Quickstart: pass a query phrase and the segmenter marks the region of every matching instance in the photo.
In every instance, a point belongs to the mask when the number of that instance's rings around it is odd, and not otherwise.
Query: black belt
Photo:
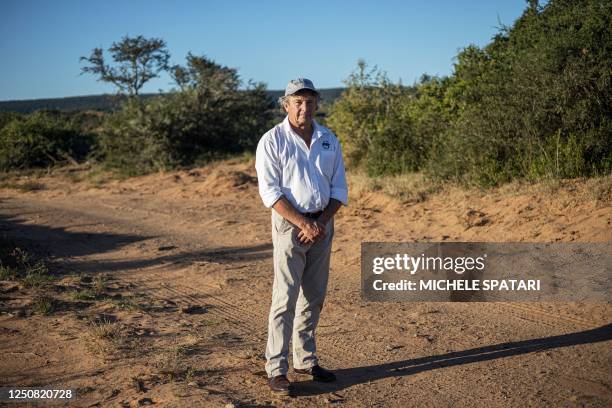
[[[319,211],[317,212],[305,213],[301,214],[305,216],[305,217],[315,219],[319,217],[323,212],[324,211]]]

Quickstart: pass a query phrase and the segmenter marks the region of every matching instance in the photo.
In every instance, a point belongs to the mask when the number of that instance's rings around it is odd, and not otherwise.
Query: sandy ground
[[[309,381],[308,377],[289,374],[297,388],[296,397],[276,397],[267,390],[263,356],[272,280],[270,214],[260,202],[252,163],[234,161],[181,172],[158,174],[97,185],[71,177],[45,177],[36,181],[45,188],[27,192],[0,188],[0,232],[48,258],[56,280],[51,289],[57,311],[46,317],[31,312],[35,291],[11,280],[0,283],[0,386],[38,386],[77,389],[78,397],[65,405],[78,407],[155,405],[164,407],[283,406],[409,407],[540,406],[612,406],[612,317],[610,304],[542,303],[379,303],[362,301],[360,294],[360,245],[361,241],[612,242],[612,209],[609,198],[597,199],[588,182],[570,181],[550,191],[541,186],[512,186],[484,192],[447,189],[419,202],[401,202],[377,193],[352,192],[350,205],[338,213],[328,294],[318,331],[321,364],[336,371],[340,381],[326,386]]]

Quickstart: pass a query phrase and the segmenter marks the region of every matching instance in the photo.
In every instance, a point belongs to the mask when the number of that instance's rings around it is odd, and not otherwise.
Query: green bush
[[[529,7],[512,27],[502,30],[490,44],[482,49],[471,46],[460,52],[446,97],[455,100],[456,114],[449,131],[439,133],[435,139],[436,151],[427,168],[431,175],[481,185],[492,185],[518,178],[530,179],[590,176],[609,173],[611,169],[610,113],[612,62],[611,58],[612,40],[610,25],[611,7],[609,2],[594,0],[572,1],[550,1],[544,8]]]
[[[504,27],[487,46],[482,48],[471,45],[459,52],[453,75],[447,78],[423,77],[413,90],[389,83],[384,76],[367,75],[361,62],[359,73],[349,76],[347,90],[332,108],[328,122],[341,139],[350,163],[366,168],[373,175],[423,169],[431,178],[485,186],[490,186],[516,179],[566,178],[607,174],[612,170],[612,129],[610,117],[612,94],[612,2],[601,0],[552,0],[541,8],[535,1],[511,27]]]
[[[83,133],[76,125],[59,113],[46,111],[40,111],[25,117],[15,117],[0,129],[0,171],[5,171],[39,167],[45,167],[68,161],[85,159],[92,150],[95,144],[95,136],[90,133]]]
[[[428,150],[422,139],[414,134],[410,116],[404,108],[413,96],[412,90],[401,85],[391,83],[385,75],[375,69],[368,72],[365,62],[360,61],[357,72],[353,73],[346,81],[348,88],[331,108],[327,123],[336,133],[342,144],[348,167],[363,167],[372,176],[387,174],[395,174],[417,169],[424,159],[421,153]]]
[[[0,130],[3,128],[8,124],[14,121],[14,120],[18,120],[22,118],[23,116],[22,114],[14,112],[0,112]]]
[[[246,90],[239,90],[240,81],[235,70],[217,65],[203,57],[196,57],[189,54],[187,68],[175,67],[174,75],[180,90],[150,100],[145,103],[135,100],[127,102],[121,111],[108,117],[100,141],[103,156],[108,165],[130,175],[206,162],[213,158],[254,149],[259,138],[269,127],[273,106],[261,84],[254,84]]]

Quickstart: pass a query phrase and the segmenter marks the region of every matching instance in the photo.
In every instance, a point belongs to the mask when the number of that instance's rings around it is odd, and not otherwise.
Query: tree
[[[425,156],[421,153],[426,149],[414,135],[412,121],[405,108],[413,97],[413,89],[391,81],[384,72],[374,67],[371,71],[363,60],[359,60],[357,70],[351,74],[345,82],[347,86],[340,99],[335,102],[326,121],[339,137],[346,155],[347,167],[363,167],[371,177],[386,174],[396,174],[407,171],[417,170]]]
[[[261,134],[270,128],[274,106],[273,101],[268,97],[264,84],[250,82],[245,89],[240,89],[241,82],[236,69],[223,66],[204,56],[198,56],[188,53],[186,66],[173,66],[170,73],[180,88],[143,102],[132,100],[125,104],[121,110],[109,116],[101,135],[100,144],[107,165],[130,175],[140,174],[165,169],[201,164],[213,159],[246,151],[254,151]]]
[[[94,48],[90,56],[80,58],[81,62],[85,61],[89,64],[81,69],[82,73],[89,73],[99,76],[99,80],[111,83],[118,87],[120,93],[127,93],[129,97],[137,96],[143,85],[151,79],[158,77],[160,72],[168,70],[170,55],[166,47],[166,43],[162,39],[154,38],[149,39],[139,36],[133,38],[126,36],[119,42],[114,42],[108,50],[117,66],[111,66],[105,62],[104,54],[102,48]]]
[[[215,93],[225,93],[237,90],[240,84],[240,80],[236,69],[223,66],[210,59],[205,56],[197,56],[189,52],[186,58],[188,62],[186,66],[175,65],[170,70],[170,74],[173,78],[181,90],[194,89],[201,93],[207,91],[215,91]]]

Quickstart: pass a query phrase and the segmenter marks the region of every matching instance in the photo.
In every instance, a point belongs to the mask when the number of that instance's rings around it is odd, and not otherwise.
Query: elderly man
[[[334,232],[333,217],[342,204],[346,205],[348,196],[342,152],[338,140],[330,130],[318,124],[312,117],[318,106],[319,94],[310,80],[300,78],[289,82],[281,103],[287,114],[285,120],[263,135],[258,144],[256,156],[256,167],[259,184],[259,192],[265,206],[272,209],[272,229],[274,274],[266,353],[266,371],[268,375],[270,389],[275,393],[290,394],[291,385],[287,378],[289,341],[292,337],[294,372],[311,375],[315,381],[336,381],[336,375],[320,366],[316,354],[315,332],[324,301],[328,279],[332,240]]]

